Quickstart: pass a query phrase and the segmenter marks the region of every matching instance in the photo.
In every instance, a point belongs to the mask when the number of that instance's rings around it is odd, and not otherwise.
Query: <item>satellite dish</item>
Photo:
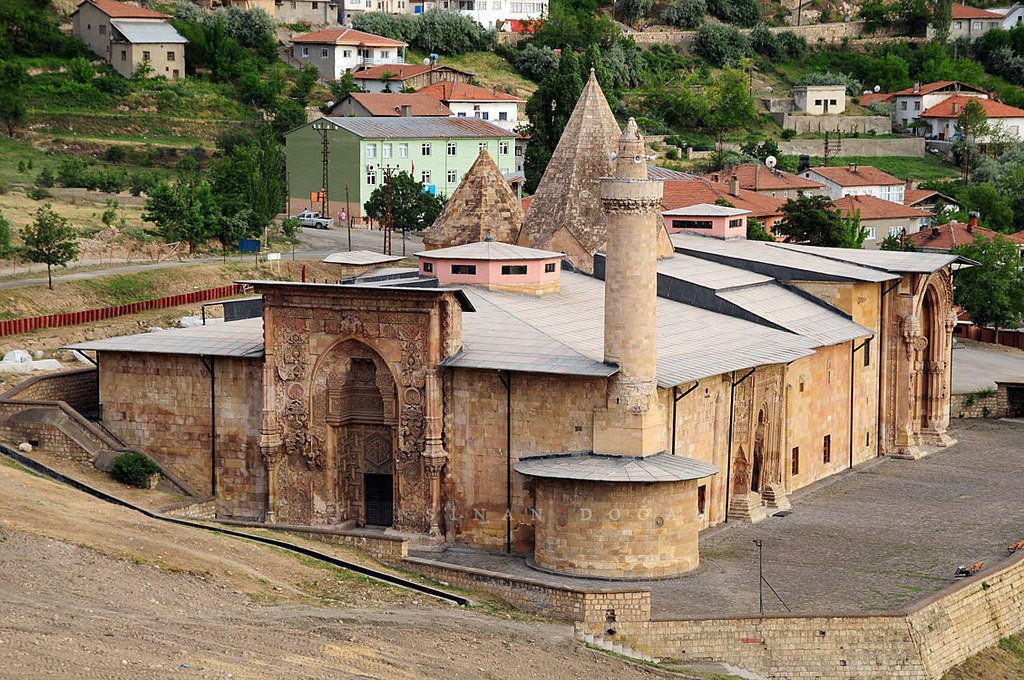
[[[876,93],[880,92],[880,88],[881,89],[879,85],[875,85],[877,86],[874,86],[873,91]]]
[[[429,66],[431,63],[431,61],[429,57],[425,57],[423,60],[423,64]]]
[[[770,169],[774,169],[777,164],[777,159],[774,155],[769,155],[764,162],[766,166]]]
[[[869,90],[865,90],[861,93],[864,95],[867,95],[871,93],[871,91]]]

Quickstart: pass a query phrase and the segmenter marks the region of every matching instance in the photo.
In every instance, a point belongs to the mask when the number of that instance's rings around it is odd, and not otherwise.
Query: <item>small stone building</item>
[[[846,94],[845,85],[799,85],[794,87],[794,108],[798,112],[810,115],[831,115],[842,114],[845,110]]]
[[[104,58],[117,72],[126,77],[133,76],[143,63],[148,63],[155,76],[174,79],[185,75],[185,47],[187,40],[179,34],[169,22],[171,17],[138,6],[111,0],[84,0],[72,15],[72,31],[75,36],[82,38],[94,52]]]

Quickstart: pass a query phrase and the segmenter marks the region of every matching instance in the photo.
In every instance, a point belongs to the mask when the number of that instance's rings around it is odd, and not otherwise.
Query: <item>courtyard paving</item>
[[[733,522],[701,533],[701,567],[692,574],[667,580],[618,582],[613,585],[641,585],[652,588],[653,617],[665,618],[749,615],[758,613],[758,555],[754,540],[763,540],[764,576],[793,613],[851,613],[898,609],[953,583],[956,566],[985,560],[985,571],[992,571],[1008,559],[1006,546],[1024,538],[1024,422],[957,421],[951,433],[960,443],[916,461],[877,459],[795,493],[789,515],[771,517],[756,525]],[[610,582],[554,576],[529,568],[525,556],[508,556],[469,551],[451,550],[423,557],[568,585],[607,588]],[[765,612],[785,613],[787,608],[765,587]]]

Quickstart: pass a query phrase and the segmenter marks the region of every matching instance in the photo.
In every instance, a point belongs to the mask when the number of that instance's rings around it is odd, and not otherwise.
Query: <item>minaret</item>
[[[607,407],[595,414],[594,453],[645,456],[665,450],[665,421],[662,404],[658,401],[656,335],[657,274],[658,238],[663,224],[656,218],[661,209],[663,181],[648,179],[644,141],[632,117],[619,138],[613,176],[600,179],[600,196],[607,219],[604,338],[604,360],[619,365],[619,372],[609,380]]]

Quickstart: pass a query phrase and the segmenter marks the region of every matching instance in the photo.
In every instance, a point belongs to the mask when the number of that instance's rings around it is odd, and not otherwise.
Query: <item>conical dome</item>
[[[524,218],[524,213],[518,201],[498,167],[486,149],[481,149],[478,158],[467,172],[439,215],[423,236],[426,249],[442,248],[483,241],[490,237],[494,240],[507,243],[514,243]]]

